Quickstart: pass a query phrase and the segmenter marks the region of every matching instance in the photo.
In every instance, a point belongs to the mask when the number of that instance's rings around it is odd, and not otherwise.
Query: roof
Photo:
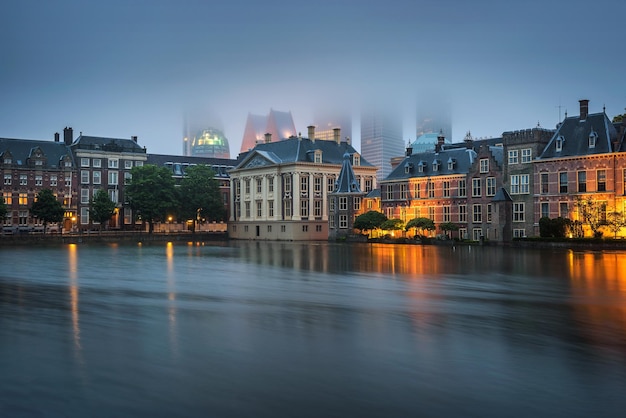
[[[260,143],[241,160],[235,169],[250,168],[261,165],[270,165],[303,162],[314,163],[316,151],[321,152],[322,164],[331,164],[342,165],[345,153],[351,156],[358,153],[349,143],[344,141],[339,143],[332,141],[317,140],[313,141],[307,138],[302,138],[292,137],[279,142]],[[375,167],[371,164],[361,157],[360,162],[360,166]]]
[[[61,167],[60,162],[67,156],[71,157],[71,153],[66,145],[62,142],[38,140],[4,138],[0,138],[0,156],[8,152],[12,157],[12,163],[17,166],[26,165],[28,159],[34,150],[38,148],[42,151],[46,159],[46,167],[53,168]]]
[[[80,149],[97,150],[116,152],[139,153],[146,153],[146,148],[141,146],[133,139],[112,138],[104,137],[87,136],[81,135],[71,144],[72,148]]]
[[[351,193],[362,194],[357,180],[351,165],[351,157],[349,153],[344,153],[342,167],[339,173],[337,180],[335,184],[335,189],[332,193],[343,194]]]
[[[540,159],[568,157],[609,153],[613,151],[612,143],[618,139],[618,135],[614,125],[613,125],[604,112],[587,115],[586,119],[581,120],[579,116],[568,117],[558,126],[556,131],[540,155]],[[595,146],[590,147],[590,136],[595,134]],[[557,142],[561,141],[561,150],[557,151]]]
[[[500,188],[496,193],[492,199],[492,201],[496,202],[501,201],[511,201],[513,200],[510,195],[506,190],[505,188]]]
[[[396,180],[419,177],[425,177],[445,175],[464,174],[468,173],[471,166],[476,156],[476,152],[472,149],[462,148],[453,148],[449,149],[445,149],[437,153],[433,151],[419,153],[406,156],[398,166],[389,174],[385,180]],[[437,161],[437,171],[434,171],[435,165]]]
[[[206,165],[211,166],[219,177],[228,177],[227,171],[235,166],[238,160],[207,157],[186,156],[151,154],[147,154],[146,164],[151,164],[159,166],[165,166],[171,168],[175,174],[184,172],[184,168],[195,165]]]

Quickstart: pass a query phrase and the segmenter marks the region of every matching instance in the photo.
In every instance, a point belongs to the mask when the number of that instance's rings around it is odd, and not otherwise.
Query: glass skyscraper
[[[370,163],[378,167],[377,178],[378,181],[386,178],[392,170],[391,162],[392,158],[405,156],[405,145],[402,136],[403,123],[400,112],[368,110],[361,113],[361,154],[364,159]]]

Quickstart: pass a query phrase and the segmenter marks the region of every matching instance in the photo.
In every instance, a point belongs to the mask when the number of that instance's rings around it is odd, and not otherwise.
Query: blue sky
[[[292,111],[297,130],[304,132],[318,109],[339,104],[355,110],[363,102],[374,101],[396,105],[411,116],[416,98],[426,90],[448,96],[452,105],[453,141],[460,141],[468,130],[476,137],[500,135],[504,131],[542,126],[552,128],[559,120],[559,111],[578,115],[578,99],[590,99],[590,113],[605,110],[610,117],[625,111],[626,91],[624,85],[623,30],[619,16],[626,16],[626,1],[529,1],[523,2],[426,0],[242,1],[163,0],[53,1],[26,0],[5,2],[0,13],[0,103],[0,137],[50,139],[68,125],[76,132],[98,136],[129,137],[136,134],[151,153],[180,154],[184,113],[192,109],[220,119],[235,157],[239,149],[248,112],[266,115],[270,108]],[[405,141],[416,139],[411,118],[405,122]]]

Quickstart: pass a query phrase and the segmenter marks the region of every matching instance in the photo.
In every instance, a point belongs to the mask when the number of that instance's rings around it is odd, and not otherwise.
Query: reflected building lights
[[[174,246],[172,242],[168,242],[166,246],[167,285],[168,289],[168,311],[169,329],[170,345],[172,352],[175,356],[178,356],[178,350],[177,319],[175,280],[174,257]]]
[[[79,361],[81,364],[83,362],[81,354],[82,349],[81,342],[79,315],[79,298],[78,275],[78,265],[77,244],[68,244],[68,267],[70,287],[70,298],[72,322],[73,334],[74,343]]]

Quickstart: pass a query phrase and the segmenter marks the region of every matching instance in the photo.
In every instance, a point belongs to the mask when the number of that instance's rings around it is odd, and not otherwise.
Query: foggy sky
[[[336,0],[296,1],[110,0],[103,2],[72,0],[47,1],[24,0],[3,3],[0,19],[0,137],[51,139],[67,125],[87,135],[128,138],[135,134],[150,153],[181,154],[184,114],[187,109],[212,109],[215,114],[206,119],[220,119],[234,159],[239,150],[248,113],[267,114],[270,108],[292,112],[297,131],[305,132],[317,110],[329,104],[357,109],[361,103],[373,101],[396,107],[411,117],[420,91],[438,91],[448,96],[452,104],[453,142],[461,141],[468,130],[476,137],[501,135],[503,131],[531,128],[537,125],[552,129],[565,113],[578,114],[578,99],[590,99],[590,112],[600,112],[605,104],[608,117],[624,112],[626,93],[623,83],[623,33],[620,17],[626,15],[626,1],[536,1],[519,2],[428,0]],[[405,121],[405,140],[415,140],[414,120]],[[356,148],[360,148],[358,127],[353,132]]]

